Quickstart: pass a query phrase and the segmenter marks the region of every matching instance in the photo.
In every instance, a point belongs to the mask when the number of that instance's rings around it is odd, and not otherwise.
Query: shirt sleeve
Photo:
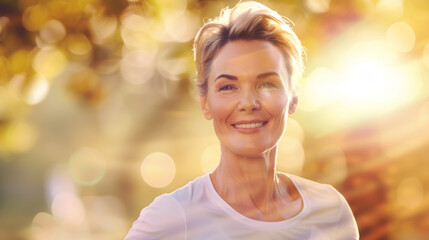
[[[186,240],[186,217],[182,207],[175,199],[168,195],[165,194],[158,197],[148,206],[142,210],[140,215],[136,221],[133,224],[124,240],[146,240],[165,239]]]
[[[355,240],[359,239],[359,233],[357,225],[351,209],[343,195],[342,195],[338,192],[337,192],[340,198],[340,210],[338,219],[335,239],[342,240],[342,239],[347,240]]]

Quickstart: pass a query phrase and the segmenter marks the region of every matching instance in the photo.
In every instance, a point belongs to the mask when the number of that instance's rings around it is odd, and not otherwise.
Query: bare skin
[[[260,158],[249,159],[245,159],[238,157],[233,157],[225,155],[226,160],[221,162],[214,172],[209,174],[215,189],[225,202],[226,202],[237,211],[243,215],[249,218],[262,221],[279,221],[291,218],[295,216],[302,210],[303,204],[301,196],[293,184],[287,176],[275,171],[274,161],[270,160],[270,155],[275,154],[275,149]]]
[[[296,111],[297,97],[293,95],[289,89],[288,76],[282,55],[278,49],[269,42],[257,40],[250,41],[238,40],[226,44],[219,52],[212,63],[209,78],[207,96],[201,97],[201,105],[205,118],[213,121],[215,130],[221,145],[221,157],[220,164],[210,176],[215,189],[224,201],[241,214],[252,219],[263,221],[279,221],[291,218],[299,213],[303,207],[302,198],[292,182],[287,176],[276,171],[277,143],[285,131],[288,114],[292,114]]]

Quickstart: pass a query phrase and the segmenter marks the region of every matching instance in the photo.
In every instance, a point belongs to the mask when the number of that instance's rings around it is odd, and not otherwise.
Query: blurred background
[[[205,120],[200,112],[197,92],[194,85],[195,71],[193,60],[192,40],[205,19],[215,17],[224,6],[235,6],[237,1],[177,0],[0,0],[0,239],[14,240],[29,239],[40,240],[63,239],[96,240],[123,239],[142,208],[146,206],[157,196],[183,186],[189,181],[214,169],[219,159],[219,146],[210,122]],[[299,110],[289,121],[286,134],[280,144],[278,168],[283,171],[333,185],[343,193],[355,214],[362,239],[429,239],[429,4],[428,0],[283,0],[260,1],[293,21],[294,29],[307,50],[306,72],[301,84]]]

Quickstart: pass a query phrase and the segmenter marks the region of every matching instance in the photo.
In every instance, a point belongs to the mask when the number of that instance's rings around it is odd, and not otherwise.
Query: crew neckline
[[[216,191],[214,187],[209,174],[204,175],[203,178],[204,184],[206,187],[210,201],[221,208],[225,213],[237,220],[245,224],[250,225],[253,227],[262,228],[268,228],[272,229],[283,228],[288,225],[290,226],[296,223],[305,213],[309,207],[307,197],[304,195],[302,190],[295,180],[291,175],[285,173],[281,173],[286,175],[292,182],[299,193],[303,201],[303,206],[300,212],[296,215],[288,219],[283,220],[279,221],[262,221],[249,218],[243,215],[236,210],[227,203],[221,197]]]

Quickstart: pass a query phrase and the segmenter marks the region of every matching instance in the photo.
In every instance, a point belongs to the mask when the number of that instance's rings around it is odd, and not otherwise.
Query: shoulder
[[[188,183],[184,186],[180,188],[169,194],[172,198],[173,198],[183,206],[184,206],[193,201],[194,199],[198,199],[200,195],[204,194],[204,190],[206,181],[208,179],[208,175],[204,175],[196,178]]]
[[[168,194],[163,194],[155,199],[151,204],[142,210],[138,219],[134,222],[125,239],[126,240],[131,240],[162,239],[185,239],[185,232],[186,226],[185,215],[183,210],[178,202]],[[181,238],[180,235],[184,235]]]
[[[133,224],[125,240],[165,239],[186,239],[187,217],[187,206],[192,205],[192,202],[203,192],[204,182],[204,176],[195,179],[184,186],[170,193],[161,195],[159,197],[155,198],[153,202],[142,210],[139,217]]]
[[[348,207],[348,203],[342,194],[330,184],[326,184],[320,183],[307,179],[294,175],[289,174],[285,174],[295,185],[303,198],[305,198],[310,205],[316,207],[332,207],[340,212],[346,207]]]
[[[305,178],[301,177],[295,175],[282,173],[282,174],[290,179],[301,194],[306,196],[302,197],[314,198],[320,200],[337,203],[340,201],[344,200],[344,197],[332,186],[328,184],[319,183]]]
[[[304,200],[308,204],[310,215],[314,217],[318,217],[324,224],[329,223],[335,226],[332,235],[335,239],[358,239],[359,235],[356,222],[352,212],[346,200],[342,194],[331,185],[318,183],[298,176],[286,174],[294,183],[300,192]]]

